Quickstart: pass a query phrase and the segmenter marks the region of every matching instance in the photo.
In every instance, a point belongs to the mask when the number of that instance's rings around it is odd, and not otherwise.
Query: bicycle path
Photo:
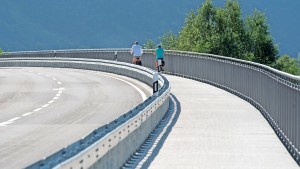
[[[181,111],[175,124],[158,153],[148,167],[151,169],[164,169],[168,168],[177,169],[268,169],[299,169],[299,167],[280,141],[268,123],[258,110],[249,103],[226,91],[207,84],[192,80],[174,76],[166,75],[171,84],[172,92],[178,100],[181,107]]]

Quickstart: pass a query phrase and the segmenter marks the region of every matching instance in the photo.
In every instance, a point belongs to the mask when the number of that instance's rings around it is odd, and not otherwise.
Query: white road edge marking
[[[138,91],[140,94],[144,102],[147,98],[146,95],[143,91],[133,84],[125,80],[115,77],[109,75],[101,74],[103,73],[98,73],[98,74],[112,78],[119,80],[128,84]]]
[[[61,82],[57,82],[58,86],[59,85],[63,84]]]
[[[56,81],[56,78],[51,78],[55,81]]]

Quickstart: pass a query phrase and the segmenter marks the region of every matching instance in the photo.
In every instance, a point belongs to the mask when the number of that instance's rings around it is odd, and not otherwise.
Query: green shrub
[[[295,75],[299,75],[300,73],[300,69],[297,63],[296,59],[293,58],[287,55],[282,55],[284,56],[279,57],[276,61],[273,67],[279,70]]]

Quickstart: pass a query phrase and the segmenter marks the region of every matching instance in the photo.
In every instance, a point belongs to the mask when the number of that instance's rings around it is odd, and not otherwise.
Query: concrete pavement
[[[1,68],[0,77],[0,168],[10,169],[23,168],[45,157],[50,155],[82,138],[98,127],[102,126],[122,115],[143,101],[142,94],[135,89],[140,89],[148,98],[153,90],[148,86],[141,82],[127,77],[108,73],[93,71],[74,69],[32,68]]]
[[[207,84],[179,77],[166,75],[172,86],[172,92],[180,102],[181,110],[179,117],[158,153],[151,163],[149,168],[154,169],[165,169],[169,168],[176,169],[250,169],[298,169],[299,167],[287,151],[260,112],[247,102],[232,94],[220,89]]]

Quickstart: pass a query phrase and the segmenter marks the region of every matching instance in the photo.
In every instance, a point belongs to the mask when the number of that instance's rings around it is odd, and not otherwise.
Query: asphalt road
[[[90,71],[85,70],[48,68],[0,68],[0,168],[23,168],[41,159],[78,140],[89,133],[94,129],[103,125],[111,121],[134,107],[151,94],[152,89],[139,81],[122,76],[100,72]]]

